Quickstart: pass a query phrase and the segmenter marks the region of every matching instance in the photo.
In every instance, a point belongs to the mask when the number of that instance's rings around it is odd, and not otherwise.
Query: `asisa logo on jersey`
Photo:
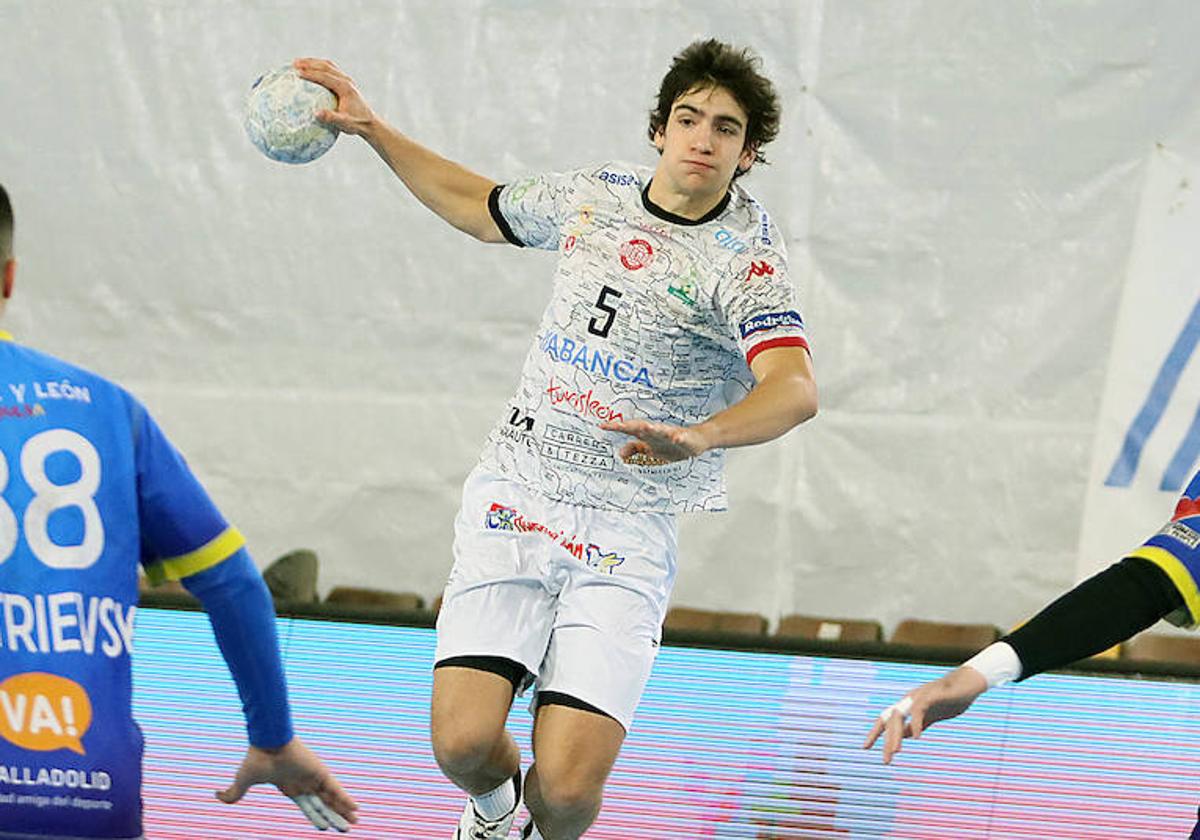
[[[616,173],[605,170],[598,175],[598,179],[615,186],[630,186],[637,183],[636,177],[627,173]]]
[[[761,277],[774,275],[775,271],[774,267],[769,263],[765,261],[756,261],[751,264],[745,279],[748,282],[757,277]]]
[[[634,238],[619,246],[619,254],[621,263],[627,270],[634,271],[644,268],[653,261],[654,251],[649,242],[643,239]]]
[[[782,312],[757,315],[740,324],[740,334],[743,339],[760,332],[766,331],[782,327],[790,327],[803,328],[804,324],[802,318],[798,312],[789,310]]]
[[[646,368],[628,359],[618,358],[613,354],[591,349],[587,344],[578,342],[549,331],[539,342],[540,349],[556,361],[573,366],[589,373],[622,382],[644,385],[651,389],[655,387]]]
[[[739,254],[748,250],[748,245],[728,229],[721,227],[714,234],[715,239],[722,247]]]

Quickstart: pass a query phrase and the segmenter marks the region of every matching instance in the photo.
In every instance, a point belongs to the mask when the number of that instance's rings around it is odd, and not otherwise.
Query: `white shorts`
[[[477,467],[465,481],[462,506],[455,523],[454,560],[437,623],[436,661],[465,656],[501,657],[521,663],[535,678],[535,690],[567,694],[612,716],[628,731],[658,650],[662,626],[675,575],[677,547],[676,517],[662,513],[619,513],[557,502]]]

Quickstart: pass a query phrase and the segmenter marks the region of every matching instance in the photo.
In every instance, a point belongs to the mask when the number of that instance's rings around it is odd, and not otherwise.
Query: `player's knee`
[[[432,738],[433,751],[438,764],[447,775],[454,777],[472,774],[479,770],[487,768],[497,748],[497,739],[503,733],[490,733],[477,728],[436,729]]]
[[[529,803],[531,810],[540,810],[548,813],[558,819],[579,819],[593,816],[599,811],[603,793],[603,784],[578,773],[551,773],[539,772],[537,780],[539,789],[536,806],[532,796]]]

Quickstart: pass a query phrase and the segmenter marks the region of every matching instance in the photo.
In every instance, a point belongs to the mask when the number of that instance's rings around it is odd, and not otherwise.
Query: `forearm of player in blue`
[[[268,749],[279,747],[290,741],[294,735],[276,629],[273,602],[261,575],[243,547],[223,562],[182,580],[185,587],[200,600],[208,614],[220,649],[228,665],[242,701],[250,743],[256,747]]]

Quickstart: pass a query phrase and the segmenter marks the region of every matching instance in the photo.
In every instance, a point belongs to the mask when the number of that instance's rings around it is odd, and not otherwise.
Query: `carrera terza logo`
[[[1200,533],[1185,524],[1181,522],[1171,522],[1164,527],[1159,533],[1164,536],[1180,542],[1188,548],[1194,550],[1200,546]]]
[[[782,327],[793,327],[804,328],[803,320],[798,312],[790,310],[782,312],[761,314],[744,321],[740,326],[741,337],[746,338],[757,333]]]
[[[621,263],[627,269],[633,271],[643,268],[652,262],[654,253],[653,249],[649,242],[643,239],[631,239],[620,246],[619,253]]]

